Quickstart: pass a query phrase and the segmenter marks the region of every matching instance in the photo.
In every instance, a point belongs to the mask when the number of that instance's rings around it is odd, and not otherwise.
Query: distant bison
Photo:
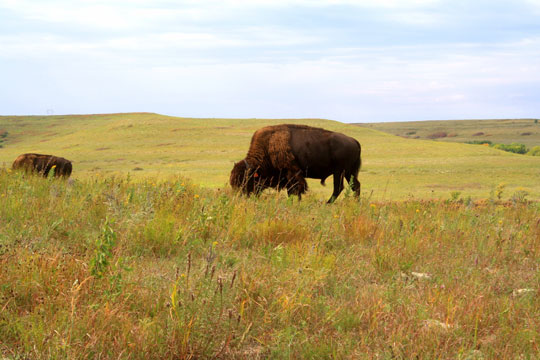
[[[53,172],[54,176],[59,177],[61,176],[67,178],[72,174],[72,163],[68,160],[64,158],[51,155],[47,155],[31,153],[19,155],[12,164],[12,170],[21,169],[31,172],[35,172],[44,176],[47,177],[50,171],[54,168]]]
[[[304,125],[296,125],[284,124],[282,125],[270,126],[257,130],[254,134],[246,157],[234,165],[230,177],[230,183],[233,188],[240,189],[246,194],[259,193],[266,188],[287,189],[289,195],[297,195],[301,200],[301,195],[307,191],[308,186],[305,178],[320,179],[323,186],[327,176],[334,175],[334,191],[328,202],[334,202],[344,188],[344,177],[349,183],[356,196],[360,195],[360,183],[357,178],[361,163],[361,147],[358,141],[343,134]]]

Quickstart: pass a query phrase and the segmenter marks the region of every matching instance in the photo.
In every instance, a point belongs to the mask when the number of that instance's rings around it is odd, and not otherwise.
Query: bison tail
[[[327,179],[321,179],[320,183],[322,186],[326,186],[325,181]]]
[[[357,166],[356,173],[357,175],[362,166],[361,146],[358,142],[359,150],[358,159],[355,165],[356,168]]]

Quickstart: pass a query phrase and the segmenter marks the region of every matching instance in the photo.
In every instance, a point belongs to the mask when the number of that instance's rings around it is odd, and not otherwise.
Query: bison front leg
[[[301,195],[306,192],[308,187],[307,183],[305,179],[301,174],[301,170],[289,170],[287,173],[287,192],[289,196],[294,195],[298,196],[299,200],[301,200]]]
[[[335,201],[342,191],[344,187],[344,177],[343,173],[334,173],[333,175],[334,189],[332,196],[330,198],[327,203],[332,203]]]

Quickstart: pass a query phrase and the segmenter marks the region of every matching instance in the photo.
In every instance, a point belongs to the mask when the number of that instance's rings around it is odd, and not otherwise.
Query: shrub
[[[523,144],[515,143],[511,143],[513,144],[495,144],[492,146],[493,148],[509,152],[511,152],[519,154],[523,154],[527,153],[527,149],[525,145]]]
[[[536,156],[540,156],[540,146],[533,146],[527,153],[527,155]]]
[[[475,133],[471,136],[482,136],[486,134],[483,132],[476,132],[478,133]]]
[[[520,134],[522,135],[520,136],[527,136],[532,135],[532,132],[525,132]]]
[[[447,137],[449,135],[445,132],[441,131],[440,132],[436,132],[431,134],[427,136],[430,139],[434,139]]]
[[[471,140],[473,141],[468,141],[465,143],[470,144],[483,145],[487,144],[492,145],[492,142],[488,140]]]

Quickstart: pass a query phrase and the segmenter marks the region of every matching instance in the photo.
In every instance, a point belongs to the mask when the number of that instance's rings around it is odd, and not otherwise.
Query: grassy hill
[[[536,119],[503,119],[499,120],[455,120],[433,121],[394,122],[380,123],[371,123],[355,124],[360,126],[381,131],[392,134],[413,139],[434,139],[442,141],[465,143],[469,141],[488,140],[494,143],[502,143],[506,144],[515,143],[525,144],[529,148],[535,146],[540,146],[540,122]],[[447,135],[441,137],[441,134]]]
[[[540,198],[540,183],[536,180],[540,174],[540,158],[512,154],[479,146],[428,141],[401,138],[367,128],[318,119],[197,119],[172,117],[149,113],[59,116],[0,116],[0,130],[8,133],[0,152],[0,163],[8,167],[17,155],[27,152],[55,154],[72,160],[74,164],[73,178],[82,179],[117,174],[124,176],[129,173],[131,177],[164,179],[178,175],[186,176],[202,186],[214,188],[227,186],[229,174],[234,162],[245,157],[252,133],[261,126],[286,122],[307,124],[345,133],[358,139],[362,145],[363,167],[360,174],[364,195],[381,200],[415,198],[448,198],[451,193],[461,192],[461,196],[488,197],[491,191],[501,184],[506,184],[504,196],[510,196],[517,191],[525,189],[531,198]],[[323,188],[315,181],[309,181],[312,193],[327,198],[331,193],[331,185]]]

